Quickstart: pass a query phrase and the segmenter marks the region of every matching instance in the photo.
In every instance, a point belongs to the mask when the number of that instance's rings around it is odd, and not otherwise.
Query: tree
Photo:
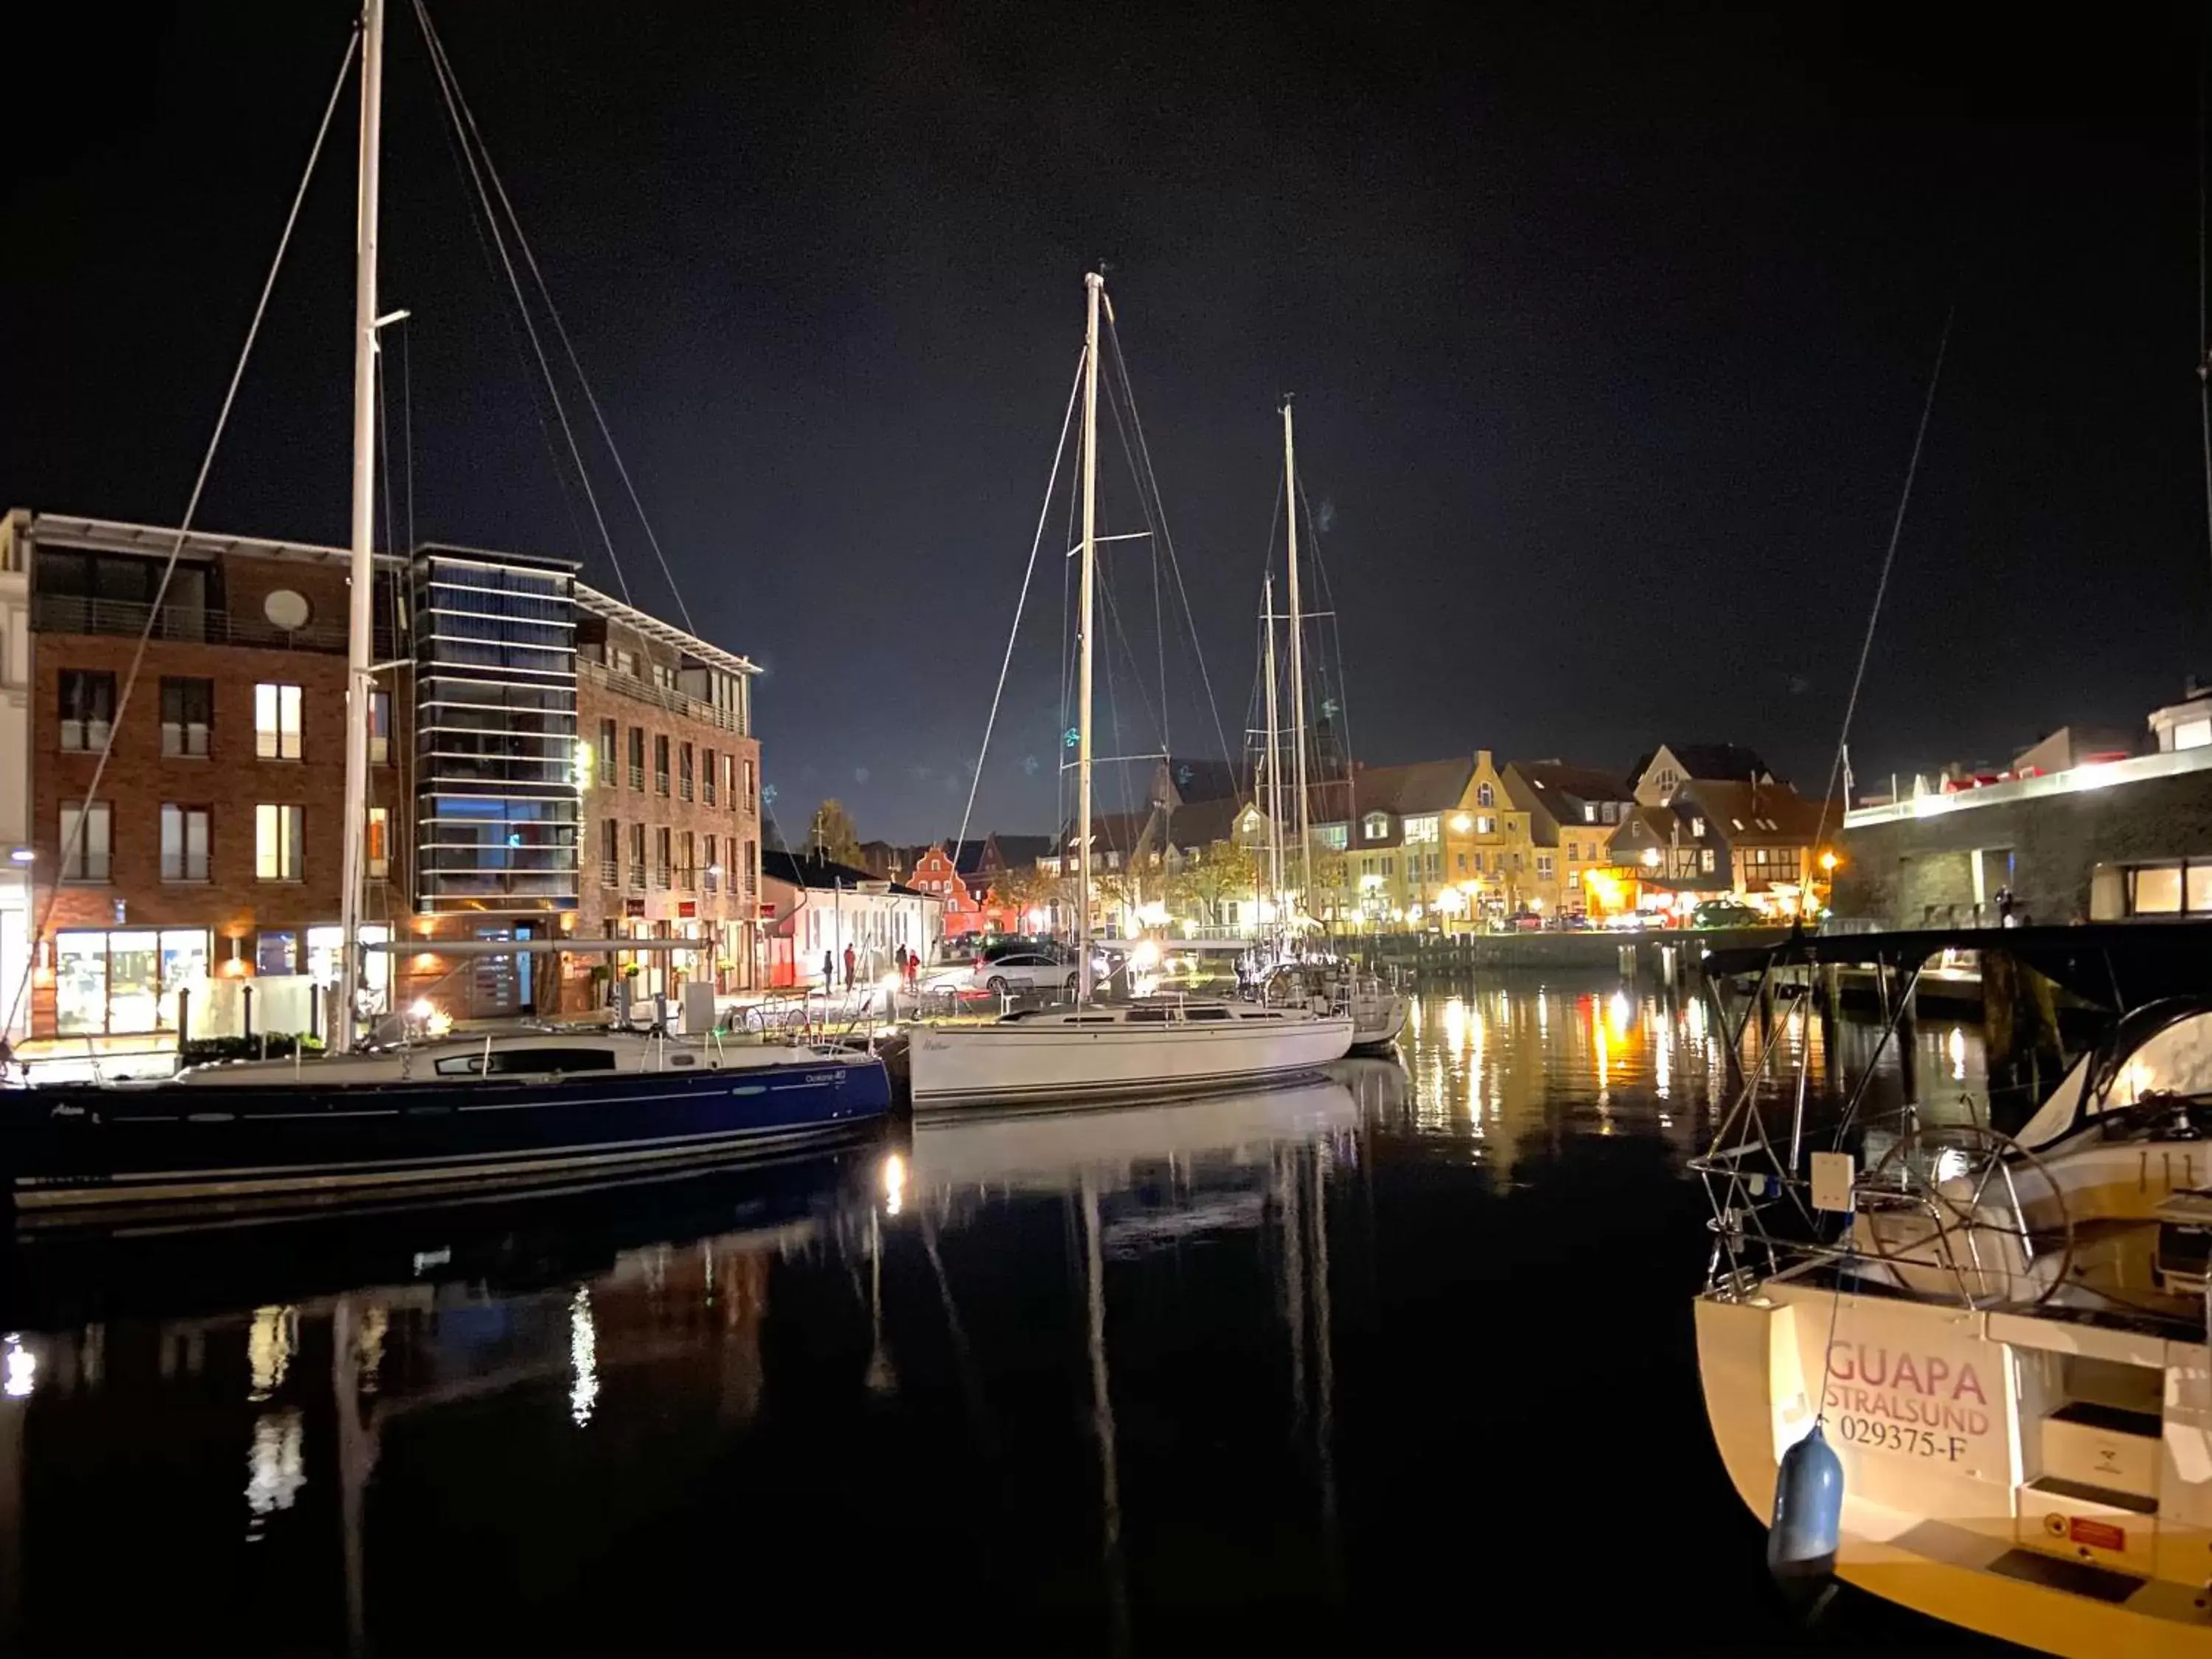
[[[1259,878],[1258,862],[1253,849],[1232,842],[1217,842],[1186,859],[1170,883],[1170,903],[1206,925],[1220,926],[1224,902],[1253,898]]]
[[[1063,902],[1062,878],[1033,863],[1011,866],[993,876],[992,889],[1001,900],[1016,906],[1021,914],[1021,927],[1028,929],[1030,914]]]
[[[1303,896],[1302,905],[1305,915],[1316,920],[1329,920],[1340,917],[1351,909],[1349,859],[1345,852],[1316,845],[1311,854],[1313,892]]]
[[[849,866],[859,865],[861,854],[856,830],[842,802],[832,798],[823,802],[814,814],[807,834],[807,851],[829,860]]]

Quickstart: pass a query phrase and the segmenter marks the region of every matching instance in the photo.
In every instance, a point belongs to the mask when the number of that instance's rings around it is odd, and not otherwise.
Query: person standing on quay
[[[835,958],[832,951],[825,949],[823,958],[823,988],[826,997],[836,987]]]
[[[848,993],[851,992],[854,985],[857,957],[854,946],[848,943],[843,953],[844,986]]]

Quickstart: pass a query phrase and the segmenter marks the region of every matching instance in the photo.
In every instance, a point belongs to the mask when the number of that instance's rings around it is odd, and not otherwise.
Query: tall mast
[[[1084,366],[1083,494],[1079,616],[1078,800],[1079,884],[1077,911],[1078,1006],[1089,1003],[1092,989],[1091,897],[1093,651],[1098,337],[1103,276],[1095,272],[1086,274],[1086,330]]]
[[[1305,726],[1306,688],[1303,674],[1302,625],[1297,528],[1299,501],[1297,481],[1291,401],[1286,398],[1282,407],[1288,535],[1287,586],[1290,674],[1301,905],[1310,915],[1313,902],[1311,846]]]
[[[340,1006],[331,1034],[332,1048],[351,1048],[356,1025],[361,967],[359,934],[363,883],[368,760],[369,696],[373,686],[373,635],[375,368],[377,307],[377,250],[384,0],[363,0],[360,143],[357,204],[354,413],[344,799],[342,851]]]
[[[1266,727],[1265,769],[1266,779],[1265,806],[1269,825],[1268,862],[1268,888],[1279,920],[1283,890],[1282,846],[1282,792],[1280,785],[1280,740],[1272,574],[1270,571],[1263,579],[1264,665]]]

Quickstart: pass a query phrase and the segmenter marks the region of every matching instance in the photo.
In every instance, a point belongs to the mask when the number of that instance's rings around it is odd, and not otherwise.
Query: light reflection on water
[[[1518,1650],[1698,1646],[1717,1605],[1762,1644],[1796,1639],[1761,1597],[1759,1532],[1711,1460],[1686,1325],[1705,1237],[1682,1160],[1707,1137],[1725,1074],[1719,1025],[1699,1000],[1602,977],[1553,986],[1486,981],[1419,993],[1401,1061],[1348,1061],[1325,1084],[1116,1110],[926,1118],[901,1146],[556,1211],[380,1222],[303,1240],[32,1262],[38,1295],[6,1341],[0,1449],[3,1647],[248,1650],[482,1645],[624,1650],[724,1644],[738,1562],[751,1645],[898,1651],[987,1620],[1003,1645],[1103,1650],[1202,1639],[1463,1648],[1468,1595],[1484,1601],[1486,1632]],[[1522,1536],[1587,1534],[1586,1496],[1605,1447],[1574,1426],[1623,1418],[1674,1523],[1617,1559],[1616,1597],[1565,1613],[1470,1541],[1476,1516],[1509,1507]],[[1923,1085],[1977,1086],[1978,1041],[1931,1025],[1917,1040]],[[823,1555],[856,1546],[865,1527],[871,1594],[822,1599]],[[1829,1035],[1806,1019],[1778,1031],[1778,1073],[1808,1045],[1826,1089]],[[119,1559],[133,1561],[139,1594],[103,1595]],[[1837,1051],[1863,1067],[1869,1039],[1844,1026]]]

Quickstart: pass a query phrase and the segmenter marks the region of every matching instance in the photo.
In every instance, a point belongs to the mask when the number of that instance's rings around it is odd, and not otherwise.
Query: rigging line
[[[453,82],[454,96],[514,234],[516,244],[545,304],[548,314],[597,427],[689,633],[698,634],[682,592],[675,580],[567,329],[471,109],[446,57],[445,49],[428,21],[426,7],[417,0],[416,9],[434,51]]]
[[[1153,710],[1142,678],[1142,666],[1126,629],[1119,607],[1113,597],[1110,583],[1100,582],[1097,586],[1109,621],[1128,659],[1140,702],[1144,702],[1147,726],[1156,726],[1161,730],[1161,750],[1166,752],[1165,716]],[[1117,751],[1124,746],[1117,735],[1116,743]]]
[[[1822,840],[1869,661],[1882,604],[1892,573],[1910,499],[1922,455],[1959,303],[1954,297],[1947,311],[1908,465],[1847,702],[1838,744],[1823,796],[1814,846],[1817,848]]]
[[[955,848],[955,857],[966,839],[976,794],[1003,695],[1019,629],[1058,478],[1084,376],[1081,352],[1063,419],[1063,423],[1015,614],[992,704]]]
[[[574,493],[544,411],[543,390],[531,371],[524,338],[513,313],[504,307],[496,308],[509,340],[525,392],[539,428],[552,477],[575,548],[586,549],[588,540],[575,509]],[[466,216],[483,263],[486,275],[495,292],[501,275],[484,222],[483,210],[468,178],[467,162],[451,125],[441,123],[437,127],[453,165]],[[410,489],[411,500],[411,456]]]
[[[141,629],[93,775],[79,805],[72,830],[62,848],[52,888],[41,911],[0,1033],[14,1030],[35,958],[37,941],[46,939],[60,897],[64,872],[82,846],[87,826],[155,628],[161,621],[166,596],[197,514],[306,195],[361,42],[361,25],[356,20],[298,185],[283,222],[279,240],[225,392],[185,510]]]
[[[2200,313],[2198,375],[2200,382],[2200,411],[2204,456],[2207,514],[2208,552],[2212,554],[2212,320],[2208,320],[2208,280],[2212,278],[2207,269],[2207,179],[2206,141],[2207,98],[2205,41],[2201,37],[2197,54],[2197,258]]]
[[[1164,512],[1127,371],[1117,326],[1109,313],[1106,328],[1131,425],[1136,437],[1136,449],[1143,463],[1139,490],[1141,500],[1149,486],[1148,520],[1157,509],[1157,522],[1152,526],[1165,550],[1182,605],[1217,739],[1225,761],[1230,756],[1210,674],[1206,663],[1181,566],[1166,526]]]
[[[491,234],[554,409],[579,480],[626,605],[635,606],[627,580],[586,466],[569,419],[507,246],[506,237],[493,210],[457,104],[459,94],[422,0],[414,0],[413,9],[428,43],[445,111],[459,135],[472,181],[490,225]]]
[[[1304,511],[1308,539],[1307,550],[1325,604],[1329,612],[1331,656],[1335,669],[1338,714],[1336,727],[1342,755],[1346,824],[1357,820],[1356,775],[1350,729],[1348,690],[1343,665],[1341,610],[1335,598],[1323,554],[1322,539],[1302,478],[1297,484],[1297,507]]]
[[[406,537],[405,546],[410,554],[416,544],[416,522],[412,455],[411,420],[411,361],[410,319],[404,319],[399,326],[403,373],[403,458],[405,471],[404,488]]]

